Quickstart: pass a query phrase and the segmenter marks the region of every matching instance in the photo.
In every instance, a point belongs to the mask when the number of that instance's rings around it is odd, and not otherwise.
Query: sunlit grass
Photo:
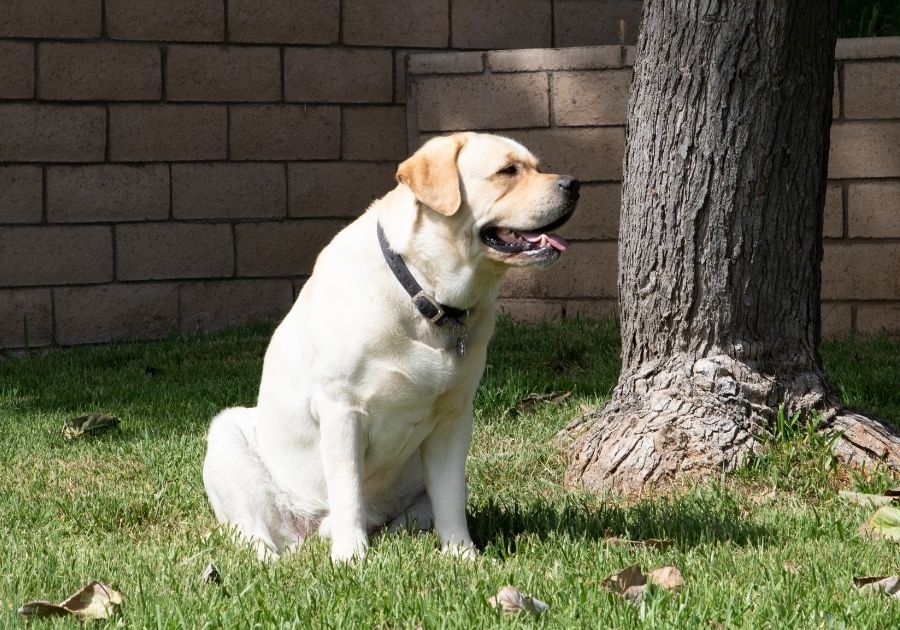
[[[19,627],[14,610],[26,600],[44,598],[58,601],[92,578],[108,582],[126,595],[121,617],[127,628],[218,628],[327,627],[456,628],[535,625],[563,628],[817,627],[900,628],[900,602],[854,593],[851,576],[898,573],[898,546],[861,538],[856,531],[869,510],[841,502],[835,495],[841,486],[876,491],[897,480],[889,476],[856,476],[836,469],[821,444],[803,430],[783,431],[756,462],[737,475],[686,488],[679,494],[627,503],[564,488],[561,482],[566,463],[554,435],[585,405],[595,406],[607,399],[618,373],[618,334],[614,323],[580,320],[525,326],[503,320],[492,348],[486,376],[476,400],[476,430],[468,469],[470,530],[483,553],[475,562],[458,562],[437,553],[435,536],[388,535],[376,540],[364,564],[331,567],[326,542],[312,538],[297,554],[272,564],[261,564],[250,551],[234,547],[216,527],[200,482],[206,424],[216,411],[228,405],[253,404],[270,327],[253,327],[207,337],[70,350],[0,362],[0,627]],[[900,345],[883,339],[826,345],[822,353],[837,386],[852,403],[900,422]],[[600,588],[602,578],[637,561],[646,569],[673,562],[681,568],[687,584],[680,594],[653,593],[639,605],[623,601]],[[502,618],[485,600],[508,582],[550,603],[550,612],[538,621]],[[60,432],[65,419],[93,410],[120,416],[121,430],[67,442]],[[517,403],[528,394],[573,391],[563,402],[518,410]],[[608,537],[672,540],[666,549],[609,544]],[[204,584],[199,577],[208,562],[216,562],[225,588]]]

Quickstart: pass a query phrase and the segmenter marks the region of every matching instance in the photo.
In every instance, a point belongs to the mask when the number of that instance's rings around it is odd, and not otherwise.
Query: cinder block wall
[[[290,306],[323,243],[392,185],[395,166],[422,135],[457,126],[512,129],[551,164],[587,179],[582,211],[571,227],[583,242],[544,278],[514,273],[504,292],[506,302],[519,316],[609,312],[615,300],[615,255],[625,96],[630,69],[621,46],[589,50],[500,53],[462,55],[478,68],[459,68],[451,54],[451,77],[432,60],[413,58],[415,105],[407,109],[406,58],[408,53],[620,44],[619,23],[624,20],[625,44],[635,41],[640,0],[264,0],[3,0],[0,10],[0,349],[158,338],[179,331],[208,330],[282,315]],[[900,327],[898,195],[898,45],[894,40],[839,45],[843,97],[836,96],[835,149],[849,170],[837,173],[829,200],[826,323],[831,334]],[[448,117],[441,80],[463,97],[464,119]],[[609,272],[586,274],[588,259]]]
[[[632,47],[600,46],[560,50],[531,50],[413,54],[409,60],[409,97],[408,112],[410,149],[432,135],[456,130],[479,129],[505,134],[523,142],[541,157],[548,171],[572,173],[584,182],[579,212],[560,232],[576,244],[549,270],[512,270],[502,293],[503,304],[515,317],[528,318],[606,314],[616,309],[618,212],[620,203],[626,103],[634,51]],[[900,38],[845,40],[838,41],[829,178],[824,221],[825,246],[822,295],[823,333],[829,337],[844,337],[853,331],[868,334],[884,331],[900,335]]]
[[[321,247],[372,200],[392,187],[396,163],[407,154],[404,57],[409,50],[540,47],[619,42],[619,21],[624,18],[626,41],[635,39],[641,1],[569,0],[227,0],[1,0],[0,5],[0,349],[157,338],[179,331],[205,330],[282,315],[289,308]]]

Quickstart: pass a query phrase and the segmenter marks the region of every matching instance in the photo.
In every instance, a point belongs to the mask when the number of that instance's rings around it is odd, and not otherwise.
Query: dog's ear
[[[396,175],[397,180],[410,188],[418,200],[444,216],[451,216],[459,209],[461,202],[458,171],[456,161],[460,150],[465,143],[465,137],[462,133],[434,138],[425,143],[416,153],[399,165]]]

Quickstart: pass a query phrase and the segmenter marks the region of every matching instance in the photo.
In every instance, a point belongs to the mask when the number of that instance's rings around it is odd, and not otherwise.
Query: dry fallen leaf
[[[492,606],[502,608],[505,613],[512,614],[518,613],[524,611],[539,615],[547,611],[549,607],[547,603],[531,596],[526,595],[517,588],[510,585],[502,587],[498,592],[497,595],[488,599],[488,603]]]
[[[36,600],[23,604],[18,610],[18,614],[25,618],[43,618],[65,616],[72,614],[70,611],[57,604],[43,600]]]
[[[886,505],[881,507],[866,521],[860,526],[860,533],[865,536],[876,540],[885,539],[900,542],[900,508]]]
[[[621,571],[606,578],[602,583],[605,588],[630,600],[637,600],[642,596],[646,587],[647,577],[642,572],[639,565],[631,565]]]
[[[648,576],[648,581],[652,584],[659,587],[676,592],[679,591],[684,582],[683,576],[678,568],[672,565],[667,565],[654,570]]]
[[[562,392],[552,392],[549,397],[546,401],[552,404],[560,404],[573,394],[573,390],[567,390]]]
[[[110,587],[97,581],[93,581],[61,604],[61,606],[71,611],[80,618],[84,620],[91,619],[107,619],[122,603],[123,599],[121,594]]]
[[[632,565],[623,570],[606,578],[602,583],[605,588],[630,600],[636,601],[642,598],[649,584],[675,592],[679,591],[684,582],[683,577],[679,569],[673,565],[664,566],[654,570],[648,575],[643,574],[639,565]]]
[[[63,428],[63,435],[68,439],[74,439],[82,436],[88,433],[94,433],[109,429],[118,427],[120,422],[119,418],[99,413],[91,413],[65,421]]]
[[[42,600],[28,602],[19,608],[18,613],[25,618],[38,617],[48,617],[73,615],[82,621],[108,619],[122,603],[123,599],[121,594],[108,586],[97,581],[93,581],[59,604],[55,604]]]
[[[514,413],[519,413],[527,411],[543,403],[546,403],[558,405],[565,401],[573,392],[570,390],[558,392],[551,392],[547,394],[541,394],[533,393],[528,395],[521,399],[511,411]]]
[[[870,577],[854,577],[853,580],[855,588],[861,592],[866,592],[883,593],[895,599],[900,599],[900,576],[874,576]]]

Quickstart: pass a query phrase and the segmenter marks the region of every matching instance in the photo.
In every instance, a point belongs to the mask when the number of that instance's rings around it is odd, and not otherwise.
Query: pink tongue
[[[518,232],[519,235],[526,240],[533,243],[542,241],[541,240],[544,236],[552,247],[560,251],[565,251],[568,246],[568,242],[564,239],[554,234],[545,234],[538,232]]]

